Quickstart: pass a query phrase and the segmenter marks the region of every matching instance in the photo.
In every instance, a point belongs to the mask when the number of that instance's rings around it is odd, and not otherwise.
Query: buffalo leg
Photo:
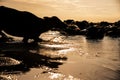
[[[0,38],[0,42],[4,42],[9,41],[9,40],[8,36],[1,31],[0,32],[0,36],[1,34]]]
[[[0,34],[2,38],[8,38],[8,36],[4,33],[1,31],[0,30]]]

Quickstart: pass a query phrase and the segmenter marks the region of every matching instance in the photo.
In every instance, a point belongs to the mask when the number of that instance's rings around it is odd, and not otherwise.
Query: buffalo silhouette
[[[66,27],[66,26],[59,18],[55,16],[49,17],[40,18],[33,14],[29,12],[25,11],[21,11],[11,8],[3,6],[0,6],[0,35],[3,36],[4,36],[3,30],[5,33],[6,31],[6,33],[14,36],[23,37],[23,42],[28,42],[28,39],[34,39],[35,42],[43,40],[39,38],[40,34],[49,30],[56,27],[59,28]]]
[[[105,34],[105,30],[103,28],[95,27],[96,26],[92,26],[87,29],[86,38],[89,39],[103,39]]]

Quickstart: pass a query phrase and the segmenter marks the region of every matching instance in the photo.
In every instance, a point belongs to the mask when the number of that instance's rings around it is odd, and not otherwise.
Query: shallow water
[[[21,43],[21,37],[20,39],[16,38],[15,39],[14,41],[3,44],[0,44],[1,45],[0,50],[0,60],[5,58],[11,59],[11,61],[1,61],[0,70],[0,79],[5,80],[120,80],[120,38],[114,38],[106,37],[105,36],[103,40],[88,40],[83,36],[78,35],[74,36],[64,36],[59,34],[59,32],[55,31],[50,31],[46,33],[45,33],[40,36],[42,38],[47,41],[39,42],[38,44],[34,44],[30,43],[31,44],[25,44]],[[13,62],[16,62],[20,64],[13,64]]]

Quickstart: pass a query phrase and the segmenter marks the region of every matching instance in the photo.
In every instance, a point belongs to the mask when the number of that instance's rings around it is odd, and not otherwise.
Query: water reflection
[[[59,35],[58,33],[54,34],[52,32],[44,34],[46,35],[43,34],[42,38],[51,41],[41,42],[37,44],[25,44],[13,41],[15,42],[12,43],[0,44],[0,52],[0,56],[3,57],[9,58],[12,60],[20,61],[20,63],[16,65],[14,64],[7,66],[0,66],[0,71],[1,75],[0,75],[2,78],[6,78],[4,74],[10,74],[7,78],[9,78],[13,80],[19,79],[20,80],[25,80],[26,78],[30,80],[47,80],[51,79],[56,80],[120,80],[120,38],[116,38],[104,37],[104,39],[100,40],[93,40],[87,39],[83,36],[75,35],[77,36],[67,36]],[[13,75],[11,77],[11,74],[17,74],[21,75],[22,76],[15,78],[17,79],[13,79]]]
[[[98,73],[99,72],[103,74],[97,75],[102,78],[99,80],[103,79],[104,80],[119,80],[120,78],[120,71],[119,73],[120,67],[120,38],[114,38],[108,37],[104,37],[104,39],[102,40],[86,40],[85,45],[84,43],[84,47],[81,48],[90,54],[87,55],[88,60],[89,59],[94,61],[91,62],[98,65],[98,67],[96,67],[96,68],[98,72],[95,73]],[[95,80],[94,78],[91,79]],[[98,78],[99,77],[95,78],[98,79]]]
[[[89,53],[92,57],[93,55],[97,57],[98,56],[99,58],[102,54],[102,57],[110,58],[115,59],[120,59],[120,53],[119,55],[120,51],[120,42],[119,38],[113,39],[115,38],[106,37],[102,40],[86,40],[85,49],[88,53],[89,51]]]
[[[3,74],[17,74],[24,73],[30,71],[30,68],[41,68],[45,67],[52,68],[56,68],[56,70],[59,66],[60,65],[64,64],[58,60],[67,60],[67,57],[64,56],[60,57],[62,56],[57,56],[43,55],[43,53],[40,53],[42,48],[43,49],[49,50],[51,49],[53,51],[57,49],[60,49],[58,48],[53,48],[55,49],[48,47],[50,48],[41,45],[32,43],[28,44],[18,43],[6,43],[4,44],[0,44],[3,47],[0,47],[0,54],[1,58],[6,60],[6,56],[7,58],[11,58],[15,60],[21,61],[21,63],[20,64],[12,65],[6,65],[8,66],[4,65],[0,66],[0,73]],[[51,54],[50,52],[49,54]]]
[[[120,67],[120,38],[111,38],[106,36],[106,37],[103,38],[105,39],[99,40],[86,39],[84,36],[69,36],[67,39],[67,41],[71,44],[70,48],[71,47],[75,50],[71,51],[71,55],[72,56],[68,57],[68,66],[67,64],[63,67],[61,68],[64,68],[64,72],[66,72],[75,76],[79,74],[82,74],[76,77],[79,77],[80,79],[87,80],[119,80],[120,78],[120,71],[119,73]],[[71,69],[67,68],[70,64],[71,65]],[[80,57],[77,55],[78,53],[80,56]]]

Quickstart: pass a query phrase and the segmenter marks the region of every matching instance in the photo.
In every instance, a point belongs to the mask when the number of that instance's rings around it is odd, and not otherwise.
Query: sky
[[[0,0],[0,5],[1,5],[13,8],[24,11],[28,11],[31,12],[39,17],[41,17],[41,18],[45,16],[56,16],[60,18],[62,20],[70,19],[74,19],[76,21],[86,20],[92,22],[98,22],[103,21],[114,22],[120,20],[120,0]]]

